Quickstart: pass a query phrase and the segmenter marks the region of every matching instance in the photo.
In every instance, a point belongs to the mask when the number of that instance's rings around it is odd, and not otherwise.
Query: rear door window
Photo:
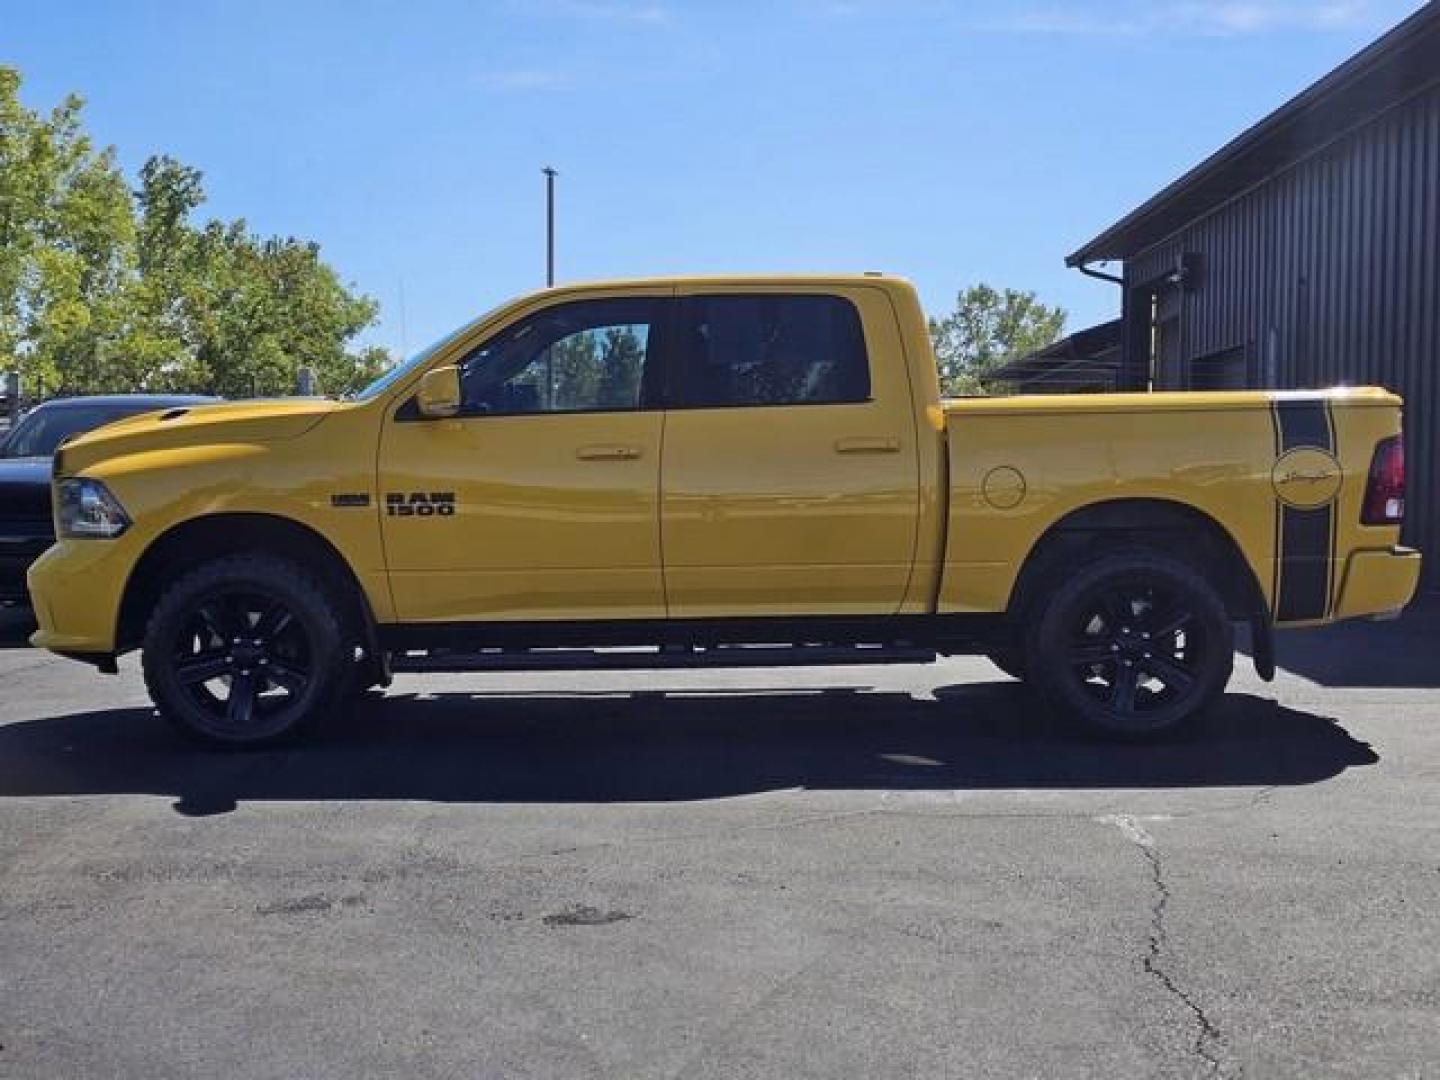
[[[861,321],[854,306],[842,297],[810,294],[727,294],[689,297],[683,303],[676,366],[671,383],[671,405],[682,408],[806,405],[864,402],[870,399],[870,373]]]

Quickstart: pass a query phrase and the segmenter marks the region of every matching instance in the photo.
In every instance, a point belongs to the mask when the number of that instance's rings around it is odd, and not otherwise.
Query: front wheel
[[[208,743],[232,747],[250,747],[278,742],[313,722],[333,704],[345,686],[354,664],[345,642],[338,605],[325,588],[297,564],[271,556],[249,555],[215,559],[183,575],[163,594],[150,619],[143,643],[142,666],[149,693],[163,717],[186,733]]]
[[[1154,738],[1176,731],[1209,708],[1224,690],[1233,666],[1233,630],[1222,600],[1208,581],[1184,563],[1155,552],[1138,549],[1110,554],[1080,568],[1038,607],[1027,636],[1027,671],[1043,699],[1096,735],[1131,740]]]

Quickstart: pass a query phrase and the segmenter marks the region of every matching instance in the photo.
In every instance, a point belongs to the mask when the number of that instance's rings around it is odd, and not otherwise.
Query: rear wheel
[[[1223,691],[1233,667],[1233,629],[1221,599],[1210,583],[1183,562],[1141,548],[1105,556],[1081,568],[1038,606],[1027,639],[1027,667],[1031,680],[1046,701],[1096,735],[1133,740],[1154,738],[1177,730],[1209,708]]]
[[[144,639],[142,664],[148,689],[161,714],[187,734],[213,744],[240,748],[274,743],[298,732],[329,708],[344,689],[354,667],[338,605],[321,584],[294,563],[267,555],[220,558],[186,573],[163,594],[150,619]]]

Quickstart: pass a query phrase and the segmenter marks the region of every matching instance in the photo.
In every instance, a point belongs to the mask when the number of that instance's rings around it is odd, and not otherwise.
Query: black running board
[[[391,668],[395,673],[418,672],[441,672],[683,669],[906,664],[934,663],[938,655],[934,650],[907,646],[864,645],[846,646],[780,646],[721,645],[708,647],[672,646],[637,648],[577,649],[568,648],[452,650],[440,649],[400,651],[391,655]]]

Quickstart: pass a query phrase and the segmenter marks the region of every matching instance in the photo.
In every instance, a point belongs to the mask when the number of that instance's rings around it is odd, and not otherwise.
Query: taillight
[[[1361,520],[1364,525],[1392,525],[1402,523],[1404,516],[1405,473],[1404,443],[1402,434],[1383,439],[1377,446],[1372,459],[1363,505]]]

